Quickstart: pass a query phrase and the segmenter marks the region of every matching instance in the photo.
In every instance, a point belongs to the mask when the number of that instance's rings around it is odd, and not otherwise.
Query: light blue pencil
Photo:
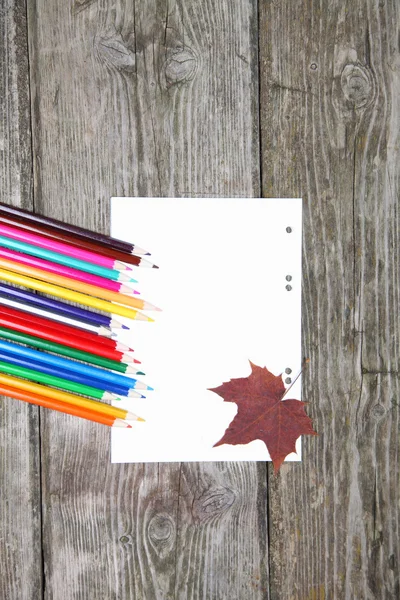
[[[50,364],[62,370],[79,372],[89,377],[106,381],[112,382],[135,389],[148,390],[154,389],[136,379],[125,376],[80,362],[63,358],[59,356],[39,351],[20,345],[0,340],[0,351],[8,352],[14,355],[20,356],[31,359],[46,364]]]
[[[136,282],[136,280],[129,278],[125,274],[118,271],[66,255],[24,242],[0,235],[0,246],[16,251],[47,260],[51,262],[61,264],[68,267],[73,268],[105,278],[121,282],[124,281]]]

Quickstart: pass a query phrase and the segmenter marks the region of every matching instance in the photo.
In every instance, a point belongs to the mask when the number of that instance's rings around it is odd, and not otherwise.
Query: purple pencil
[[[18,217],[37,224],[41,224],[62,232],[68,232],[78,239],[88,239],[101,245],[117,249],[130,254],[142,255],[149,253],[136,245],[96,232],[77,226],[70,224],[64,223],[58,220],[38,214],[29,212],[29,211],[2,203],[0,203],[0,213]]]

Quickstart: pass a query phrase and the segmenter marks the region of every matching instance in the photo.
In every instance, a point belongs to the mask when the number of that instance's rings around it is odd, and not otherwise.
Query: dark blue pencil
[[[32,292],[11,286],[2,282],[0,284],[0,297],[8,297],[18,301],[43,308],[43,309],[63,316],[72,318],[96,326],[113,327],[127,329],[126,325],[122,325],[117,321],[109,316],[94,312],[90,310],[79,307]]]

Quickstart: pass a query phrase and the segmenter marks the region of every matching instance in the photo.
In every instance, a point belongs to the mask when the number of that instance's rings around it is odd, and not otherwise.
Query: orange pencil
[[[52,401],[59,401],[64,404],[78,407],[82,409],[97,412],[105,415],[124,420],[132,420],[143,421],[143,419],[130,411],[85,396],[72,393],[56,388],[50,387],[46,385],[5,373],[0,373],[0,385],[5,385],[29,393],[37,394],[42,397],[46,397]]]
[[[93,410],[85,409],[59,401],[47,398],[38,394],[24,391],[0,383],[0,394],[32,404],[82,418],[112,427],[118,427],[129,428],[133,427],[123,420],[115,417],[109,416]]]

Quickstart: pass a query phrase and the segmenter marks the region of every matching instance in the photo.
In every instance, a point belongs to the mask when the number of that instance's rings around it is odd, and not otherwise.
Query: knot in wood
[[[120,537],[120,542],[123,544],[127,544],[132,542],[130,541],[132,541],[130,536],[129,536],[124,535]]]
[[[361,65],[349,64],[344,67],[341,76],[341,86],[346,100],[352,104],[357,109],[364,107],[372,101],[374,93],[373,77],[370,70]]]
[[[128,44],[123,39],[121,35],[116,32],[115,33],[107,36],[97,38],[96,43],[96,48],[100,59],[119,70],[123,70],[127,72],[135,72],[136,68],[136,60],[135,53],[130,48]]]
[[[384,406],[380,404],[375,404],[377,405],[374,405],[371,411],[373,416],[377,419],[379,419],[383,417],[385,415],[386,411]]]
[[[158,513],[152,517],[148,525],[148,536],[152,546],[159,556],[164,556],[171,550],[175,543],[176,531],[175,525],[170,515],[163,513]]]
[[[203,494],[197,498],[195,500],[193,504],[193,516],[201,521],[206,520],[211,517],[213,517],[225,512],[228,508],[232,506],[235,500],[235,495],[232,489],[226,488],[214,488],[208,490]]]
[[[75,0],[72,7],[72,14],[76,14],[87,8],[97,0]]]
[[[197,59],[193,51],[189,47],[177,46],[171,53],[164,66],[167,87],[181,83],[185,83],[193,79],[197,68]]]

